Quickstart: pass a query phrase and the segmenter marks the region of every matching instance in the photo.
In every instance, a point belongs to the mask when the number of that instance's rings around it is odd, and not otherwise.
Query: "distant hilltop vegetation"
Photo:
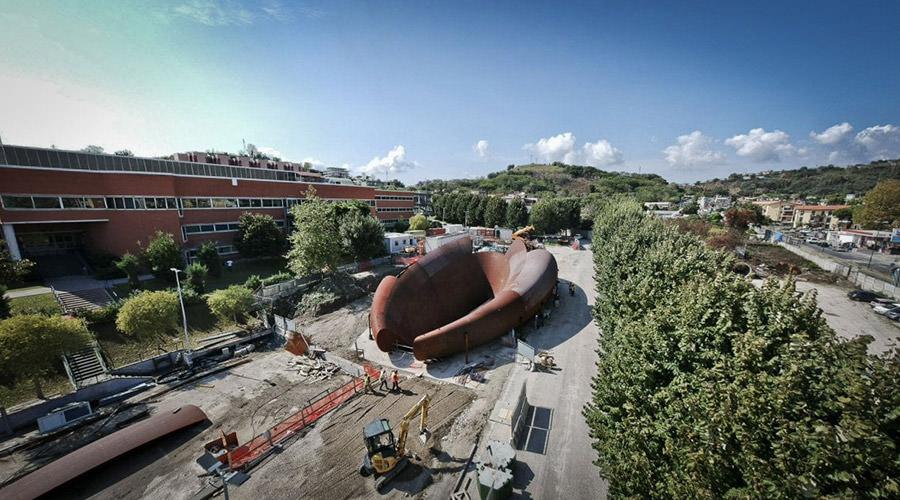
[[[503,194],[522,192],[535,196],[553,193],[562,196],[577,196],[595,193],[600,196],[618,194],[632,195],[639,201],[677,201],[687,194],[700,195],[767,196],[783,198],[832,197],[841,199],[848,194],[862,195],[871,189],[881,180],[900,178],[900,159],[875,161],[868,164],[843,167],[829,165],[815,168],[803,167],[791,170],[766,171],[757,173],[735,173],[724,179],[714,179],[689,185],[669,182],[660,175],[605,171],[589,166],[570,165],[558,162],[543,164],[510,165],[503,171],[491,173],[484,177],[470,179],[428,180],[417,183],[415,189],[438,193],[459,190],[475,190],[487,194]]]
[[[621,193],[631,194],[641,201],[678,201],[685,191],[675,183],[670,183],[657,174],[642,174],[622,172],[607,172],[593,167],[570,165],[556,162],[551,164],[530,164],[517,166],[511,165],[504,171],[492,173],[483,178],[447,180],[431,180],[423,181],[416,185],[417,189],[435,192],[450,192],[458,189],[479,191],[486,194],[504,194],[516,192],[523,192],[537,196],[551,193],[563,196],[574,196],[596,193],[600,195],[609,195]]]
[[[738,196],[767,196],[780,198],[837,197],[842,199],[848,194],[862,195],[870,190],[879,182],[886,179],[900,179],[900,159],[875,161],[867,164],[846,167],[822,166],[815,168],[804,167],[792,170],[770,171],[758,173],[732,174],[726,179],[715,179],[696,183],[690,190],[708,195],[723,194]]]

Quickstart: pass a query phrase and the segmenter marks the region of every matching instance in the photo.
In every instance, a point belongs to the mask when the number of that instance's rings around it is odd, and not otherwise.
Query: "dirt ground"
[[[357,357],[354,346],[354,342],[359,332],[367,327],[369,310],[371,306],[372,295],[369,294],[333,312],[303,322],[300,327],[303,333],[311,338],[311,342],[326,350],[346,359],[356,361]]]
[[[403,393],[381,392],[359,396],[325,417],[311,432],[253,471],[251,479],[241,487],[229,491],[232,499],[293,499],[297,498],[346,499],[377,497],[373,477],[363,477],[358,473],[364,451],[362,427],[376,418],[388,418],[396,430],[400,419],[425,393],[431,394],[432,400],[429,416],[429,429],[434,435],[427,445],[448,448],[449,440],[442,440],[457,418],[474,399],[474,392],[449,384],[438,384],[422,378],[412,378],[401,382]],[[420,458],[392,482],[385,493],[388,499],[424,494],[423,488],[442,475],[458,473],[469,457],[465,454],[456,454],[448,450],[434,452],[418,440],[418,420],[410,426],[408,448]]]
[[[197,477],[204,472],[194,461],[203,453],[203,445],[219,436],[221,432],[237,431],[240,442],[244,442],[300,408],[308,400],[324,390],[333,389],[351,379],[340,374],[324,380],[316,380],[301,376],[297,369],[289,365],[292,355],[282,351],[254,353],[252,361],[169,392],[150,404],[154,409],[161,410],[193,404],[204,410],[211,423],[190,428],[164,438],[90,473],[66,486],[62,492],[54,492],[56,498],[136,499],[140,498],[173,500],[189,498],[206,484],[207,478]]]
[[[777,245],[761,244],[747,245],[749,261],[754,268],[778,277],[784,277],[792,274],[812,283],[833,284],[840,282],[840,277],[820,268],[815,264]]]

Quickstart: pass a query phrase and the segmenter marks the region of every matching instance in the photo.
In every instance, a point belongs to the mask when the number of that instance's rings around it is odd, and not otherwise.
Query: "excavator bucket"
[[[431,439],[432,435],[431,431],[424,429],[419,434],[419,439],[423,445],[427,445],[428,441]]]

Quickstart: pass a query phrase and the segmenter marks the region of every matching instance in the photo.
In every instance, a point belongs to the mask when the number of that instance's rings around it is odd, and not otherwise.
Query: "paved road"
[[[563,247],[550,247],[559,265],[561,280],[573,280],[578,286],[576,297],[569,297],[564,283],[560,307],[554,310],[549,323],[536,334],[529,335],[527,341],[536,347],[551,350],[561,370],[549,373],[542,371],[527,374],[527,398],[531,405],[553,409],[552,421],[545,453],[541,454],[519,451],[517,457],[527,468],[523,479],[519,473],[515,482],[528,481],[525,492],[535,499],[565,498],[570,499],[598,499],[607,497],[607,483],[600,478],[597,467],[592,463],[597,456],[591,445],[587,427],[581,412],[591,395],[591,376],[596,372],[598,328],[592,321],[590,308],[595,296],[591,251],[576,251]]]
[[[885,280],[890,276],[891,264],[900,265],[900,255],[893,255],[877,253],[873,254],[867,250],[857,250],[846,252],[838,252],[832,249],[820,247],[815,245],[803,244],[802,248],[823,254],[829,258],[836,261],[847,265],[851,265],[861,268],[869,267],[873,270],[884,275]]]
[[[887,352],[896,347],[900,347],[900,324],[875,313],[868,303],[851,301],[846,295],[848,290],[842,287],[823,284],[815,284],[797,281],[797,289],[804,292],[813,289],[817,290],[817,301],[819,306],[823,311],[826,321],[839,336],[846,338],[854,338],[864,335],[871,335],[875,340],[869,344],[868,352],[872,354],[879,354]]]

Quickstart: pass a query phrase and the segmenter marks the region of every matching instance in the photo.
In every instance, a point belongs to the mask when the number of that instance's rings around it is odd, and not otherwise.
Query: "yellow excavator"
[[[529,239],[531,234],[535,229],[533,225],[529,225],[516,231],[511,235],[513,240],[517,239],[521,239],[527,242]]]
[[[430,406],[431,396],[426,394],[404,415],[399,424],[399,433],[396,440],[388,419],[377,419],[365,426],[363,430],[366,452],[360,470],[360,475],[367,476],[373,474],[377,476],[375,486],[377,491],[381,491],[382,487],[399,475],[409,463],[408,454],[406,443],[410,424],[416,416],[420,414],[419,437],[423,444],[427,442],[431,435],[427,428],[428,411]]]

